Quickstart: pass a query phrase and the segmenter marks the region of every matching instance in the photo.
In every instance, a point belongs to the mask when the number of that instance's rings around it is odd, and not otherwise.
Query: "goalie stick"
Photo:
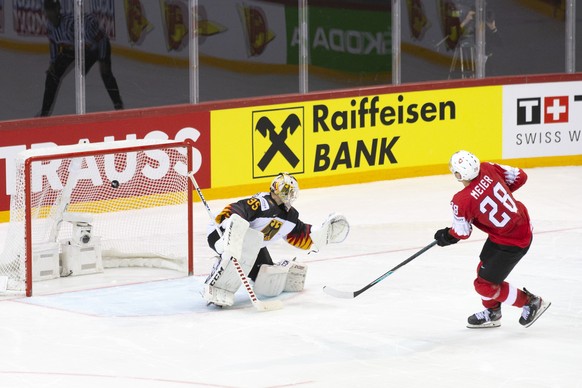
[[[240,280],[246,291],[254,307],[260,311],[269,311],[281,309],[283,306],[282,302],[278,300],[272,301],[262,301],[258,299],[252,287],[239,262],[234,256],[229,259],[233,262]],[[195,178],[193,172],[189,172],[188,175],[204,206],[205,206],[207,213],[214,224],[216,230],[221,237],[222,233],[216,221],[208,204],[205,199]]]
[[[354,291],[343,291],[339,290],[326,286],[323,287],[323,291],[328,294],[337,298],[352,299],[356,297],[395,272],[396,270],[405,265],[431,248],[437,244],[437,241],[435,240],[417,252],[407,259],[396,266],[365,286],[358,290]]]

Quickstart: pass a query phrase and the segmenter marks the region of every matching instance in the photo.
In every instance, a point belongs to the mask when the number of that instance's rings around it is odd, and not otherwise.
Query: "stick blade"
[[[253,303],[253,304],[257,310],[262,312],[278,310],[283,308],[283,304],[282,301],[278,300],[270,301],[257,301]]]
[[[355,298],[356,294],[355,292],[349,291],[343,291],[332,288],[328,286],[323,286],[323,291],[329,295],[338,298],[347,299],[351,299]]]

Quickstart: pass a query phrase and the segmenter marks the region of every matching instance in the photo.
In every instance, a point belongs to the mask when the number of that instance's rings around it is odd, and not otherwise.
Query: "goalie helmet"
[[[270,188],[271,192],[279,197],[285,206],[288,211],[291,207],[296,198],[299,192],[299,186],[297,180],[293,176],[288,173],[281,173],[273,179]]]
[[[453,154],[450,160],[449,165],[450,170],[458,181],[468,181],[472,180],[478,176],[480,169],[480,162],[478,158],[474,155],[467,151],[462,150]]]

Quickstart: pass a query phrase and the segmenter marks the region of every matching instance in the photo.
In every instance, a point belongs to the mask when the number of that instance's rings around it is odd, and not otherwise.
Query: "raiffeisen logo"
[[[328,132],[332,129],[336,131],[369,128],[384,127],[421,122],[428,123],[435,121],[452,121],[456,119],[456,104],[452,100],[432,102],[426,102],[422,104],[405,102],[404,95],[398,95],[396,105],[381,105],[380,96],[366,97],[350,100],[350,109],[332,109],[328,104],[318,104],[313,106],[313,133]]]
[[[551,124],[558,123],[569,123],[569,96],[552,96],[546,97],[521,98],[517,99],[517,125]],[[582,95],[574,96],[574,101],[582,101]]]
[[[253,141],[253,178],[275,176],[279,171],[287,171],[291,173],[304,173],[303,161],[304,157],[304,131],[303,124],[304,116],[303,107],[290,107],[290,108],[255,111],[252,115],[253,125],[252,137]]]

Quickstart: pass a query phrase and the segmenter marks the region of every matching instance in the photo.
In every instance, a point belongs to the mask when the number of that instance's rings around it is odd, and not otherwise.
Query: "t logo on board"
[[[567,123],[569,119],[569,96],[549,96],[551,97],[535,98],[529,98],[517,99],[517,125],[547,124],[558,123]],[[577,96],[575,96],[575,101],[578,101]]]

